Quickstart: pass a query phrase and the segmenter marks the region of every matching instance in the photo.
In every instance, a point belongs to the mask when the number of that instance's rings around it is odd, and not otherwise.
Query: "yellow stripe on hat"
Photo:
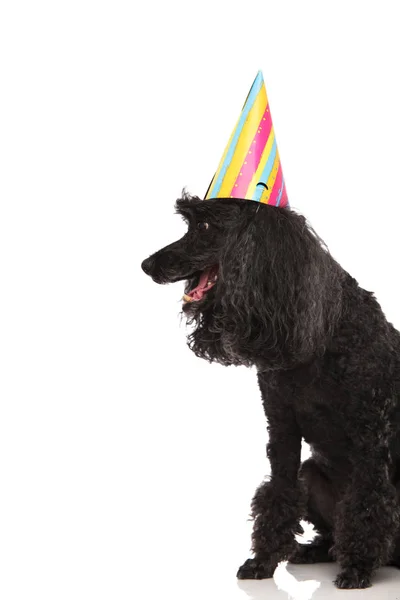
[[[224,152],[206,196],[206,198],[213,197],[214,195],[215,182],[220,178],[221,169],[225,166],[226,170],[218,190],[215,196],[220,197],[230,197],[233,187],[248,153],[252,151],[250,147],[252,141],[258,130],[259,125],[268,103],[267,93],[263,81],[261,87],[254,100],[251,108],[242,127],[231,159],[228,166],[226,166],[227,153],[231,150],[232,141],[235,137],[242,115],[240,116],[225,148]]]
[[[233,130],[226,146],[223,154],[217,169],[209,187],[209,189],[206,195],[205,199],[212,197],[212,191],[217,180],[219,176],[226,159],[226,156],[229,150],[237,128],[239,124],[240,116]]]
[[[268,101],[265,86],[260,89],[257,97],[244,125],[231,162],[227,170],[219,193],[219,197],[229,197],[239,173],[248,153],[252,151],[250,147],[252,141],[257,132],[259,124],[267,106]]]
[[[278,172],[280,163],[279,153],[277,149],[272,170],[268,179],[267,184],[268,189],[265,188],[260,198],[260,202],[264,203],[268,203]]]

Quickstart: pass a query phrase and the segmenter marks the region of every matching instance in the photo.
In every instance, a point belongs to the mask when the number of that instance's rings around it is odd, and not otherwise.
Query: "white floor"
[[[239,581],[235,579],[234,572],[219,571],[218,564],[210,567],[211,571],[201,573],[191,578],[188,574],[174,578],[159,578],[155,576],[150,580],[138,582],[138,597],[147,599],[170,598],[177,600],[273,600],[277,599],[282,600],[286,598],[292,600],[313,600],[337,598],[367,598],[371,600],[398,600],[400,596],[400,571],[394,568],[386,567],[379,570],[375,577],[373,587],[363,590],[338,590],[332,583],[337,573],[337,566],[333,564],[305,565],[293,565],[285,563],[281,563],[276,570],[273,579],[258,581]]]
[[[337,590],[332,582],[337,573],[337,566],[333,564],[305,565],[289,565],[282,563],[275,572],[274,579],[260,582],[253,581],[239,582],[238,587],[240,591],[236,596],[229,597],[253,600],[278,599],[289,598],[294,600],[327,599],[340,597],[344,598],[358,596],[363,598],[393,600],[400,598],[400,571],[393,568],[382,568],[376,575],[373,586],[365,590]]]

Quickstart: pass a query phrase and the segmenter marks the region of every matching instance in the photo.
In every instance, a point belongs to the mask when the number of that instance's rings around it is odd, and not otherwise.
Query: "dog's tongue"
[[[216,273],[215,267],[211,267],[204,270],[200,277],[199,284],[192,290],[185,294],[184,299],[187,301],[197,301],[202,299],[206,291],[207,291],[213,287],[215,283],[212,279]]]

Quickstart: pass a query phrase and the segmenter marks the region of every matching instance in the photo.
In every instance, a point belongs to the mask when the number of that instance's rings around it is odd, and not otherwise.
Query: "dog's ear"
[[[290,210],[261,205],[242,212],[242,221],[230,230],[220,267],[218,295],[224,314],[232,318],[232,324],[229,343],[231,347],[238,343],[254,356],[265,356],[273,360],[287,364],[290,358],[295,362],[304,360],[324,346],[327,336],[334,326],[341,304],[341,270],[303,217]]]

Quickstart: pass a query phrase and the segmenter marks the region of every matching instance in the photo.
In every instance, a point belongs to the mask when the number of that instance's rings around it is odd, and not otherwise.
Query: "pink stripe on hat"
[[[260,121],[257,132],[250,144],[249,150],[252,150],[252,154],[247,153],[246,158],[242,166],[231,192],[232,196],[240,198],[246,198],[247,192],[250,184],[259,164],[270,134],[272,127],[272,121],[269,109],[269,105],[267,105],[266,109]]]

